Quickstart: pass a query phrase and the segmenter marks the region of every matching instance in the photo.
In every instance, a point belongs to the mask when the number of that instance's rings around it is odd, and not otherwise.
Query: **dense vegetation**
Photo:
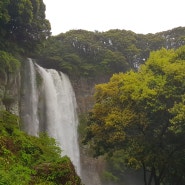
[[[1,111],[0,114],[0,185],[26,185],[30,184],[49,185],[55,185],[59,184],[68,185],[80,185],[81,181],[77,175],[73,166],[68,157],[61,157],[61,150],[57,145],[54,139],[50,138],[45,134],[40,134],[40,137],[29,136],[20,130],[20,125],[18,117],[5,111]]]
[[[112,30],[105,32],[93,32],[82,30],[72,30],[68,32],[62,33],[56,37],[52,37],[45,42],[44,47],[40,55],[39,59],[40,64],[46,67],[51,67],[66,72],[68,75],[78,77],[78,76],[89,77],[93,78],[98,75],[107,75],[111,76],[112,74],[120,72],[124,72],[130,69],[137,69],[139,65],[145,62],[149,56],[150,51],[161,49],[163,47],[169,49],[173,48],[177,48],[185,43],[185,28],[180,27],[172,30],[154,34],[149,34],[145,35],[141,34],[137,34],[131,31],[121,30]]]
[[[185,47],[175,50],[185,44],[185,28],[181,27],[158,33],[145,35],[123,30],[110,30],[106,32],[93,32],[82,30],[74,30],[51,37],[49,21],[45,19],[45,6],[42,0],[1,0],[0,5],[0,105],[4,105],[7,111],[14,100],[9,88],[12,84],[10,79],[19,72],[26,57],[33,57],[43,66],[60,70],[75,78],[85,77],[93,79],[97,76],[113,76],[108,84],[101,84],[96,87],[96,103],[88,118],[88,127],[85,142],[89,142],[95,156],[103,155],[107,157],[111,171],[107,173],[112,179],[123,181],[123,173],[126,168],[143,169],[145,185],[155,184],[172,185],[178,185],[185,184],[185,178],[184,174],[185,168],[184,124],[185,114],[185,86],[184,82],[185,58]],[[60,150],[53,139],[44,134],[39,137],[29,136],[19,130],[19,118],[8,112],[0,111],[0,185],[43,184],[47,185],[58,184],[81,184],[68,157],[60,157]]]
[[[50,35],[50,25],[49,21],[45,19],[45,6],[42,0],[21,0],[17,1],[13,0],[2,0],[0,3],[0,48],[10,52],[19,52],[19,54],[24,54],[29,52],[26,51],[34,51],[38,50],[39,46],[42,42],[44,40]]]
[[[92,110],[89,115],[89,124],[85,140],[84,142],[89,144],[95,156],[106,155],[113,169],[112,175],[121,179],[125,168],[142,169],[144,176],[144,184],[149,185],[153,184],[158,185],[180,185],[185,184],[185,105],[185,48],[184,46],[176,50],[172,49],[170,50],[162,49],[155,52],[151,52],[150,56],[146,63],[139,67],[138,72],[130,71],[126,73],[115,74],[108,83],[97,85],[95,96],[96,102]]]

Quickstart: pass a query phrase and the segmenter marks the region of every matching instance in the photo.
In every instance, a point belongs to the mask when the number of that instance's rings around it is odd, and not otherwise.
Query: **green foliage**
[[[141,34],[137,34],[133,32],[124,30],[110,30],[106,32],[93,32],[82,30],[72,30],[70,31],[48,39],[46,41],[39,57],[39,63],[43,66],[50,68],[54,68],[63,71],[69,75],[75,78],[81,76],[92,78],[95,76],[107,75],[111,76],[112,74],[121,72],[125,72],[131,69],[137,70],[139,65],[144,63],[149,57],[150,51],[154,51],[162,48],[163,47],[168,49],[171,48],[177,48],[185,43],[184,36],[185,38],[185,29],[180,27],[175,29],[155,34],[149,34],[145,35]]]
[[[79,136],[83,138],[85,135],[85,130],[87,126],[86,122],[87,124],[87,115],[85,114],[81,114],[79,117],[79,121],[80,123],[78,127],[78,130]]]
[[[0,51],[0,71],[3,73],[14,73],[18,70],[20,66],[20,62],[13,56],[11,54],[4,51]]]
[[[45,6],[42,0],[21,0],[17,1],[13,0],[4,0],[0,2],[0,21],[1,25],[0,30],[0,42],[1,40],[0,48],[5,50],[10,51],[10,49],[16,49],[15,45],[18,47],[22,48],[23,53],[24,52],[28,51],[29,53],[38,50],[39,47],[43,40],[45,40],[49,35],[50,37],[50,25],[49,21],[45,19]]]
[[[185,135],[184,131],[185,127],[184,113],[185,109],[184,105],[185,99],[185,63],[182,58],[184,51],[184,47],[175,50],[170,50],[162,49],[151,54],[145,65],[141,66],[137,73],[132,71],[125,73],[115,74],[107,84],[101,84],[96,86],[96,91],[95,96],[96,102],[89,116],[89,124],[84,142],[88,142],[94,150],[95,156],[107,154],[112,161],[116,158],[113,157],[121,151],[121,155],[111,165],[116,174],[122,173],[124,169],[123,166],[135,169],[143,169],[144,175],[144,184],[148,185],[152,183],[158,185],[162,183],[166,184],[174,182],[178,184],[184,184],[185,177],[183,173],[185,162],[184,164],[185,147],[184,143]]]
[[[76,176],[74,176],[75,172],[74,168],[70,162],[69,164],[69,158],[67,157],[63,157],[61,160],[54,163],[43,163],[35,167],[36,173],[37,174],[40,176],[41,176],[41,181],[45,181],[45,180],[49,182],[53,182],[56,184],[72,185],[73,184],[81,184],[80,181],[80,179]]]
[[[61,157],[61,150],[57,145],[54,139],[49,137],[44,133],[40,134],[40,137],[36,137],[30,136],[26,134],[18,129],[19,123],[19,118],[5,111],[1,111],[0,114],[0,178],[0,184],[13,185],[43,184],[50,185],[62,184],[66,185],[69,184],[81,184],[80,178],[77,175],[73,166],[68,157]]]

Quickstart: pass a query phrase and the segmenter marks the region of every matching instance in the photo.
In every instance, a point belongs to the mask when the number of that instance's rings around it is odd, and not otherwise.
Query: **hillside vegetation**
[[[70,161],[68,157],[61,157],[61,151],[54,139],[51,138],[46,135],[41,133],[39,137],[30,136],[19,130],[20,124],[18,117],[9,113],[10,112],[2,111],[0,113],[0,185],[27,185],[32,184],[47,185],[54,185],[58,184],[67,185],[81,185],[80,179],[76,173],[74,167]]]

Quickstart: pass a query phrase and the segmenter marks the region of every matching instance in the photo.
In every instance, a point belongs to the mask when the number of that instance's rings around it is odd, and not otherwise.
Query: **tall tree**
[[[122,162],[124,161],[125,166],[137,169],[143,168],[144,180],[144,184],[149,185],[153,184],[158,185],[162,184],[180,185],[185,183],[185,177],[184,173],[185,163],[185,141],[184,143],[185,135],[184,131],[185,125],[184,113],[185,81],[185,61],[179,58],[185,50],[184,47],[176,51],[163,49],[156,52],[152,52],[148,60],[145,65],[141,66],[138,72],[129,72],[125,74],[122,73],[113,75],[109,83],[97,85],[95,96],[96,102],[89,116],[89,128],[88,126],[85,142],[89,142],[94,151],[96,156],[107,154],[111,156],[117,151],[121,151],[122,155]]]
[[[1,39],[2,37],[11,42],[15,42],[19,44],[19,45],[29,49],[33,49],[36,45],[40,43],[49,36],[50,36],[50,25],[49,21],[45,19],[45,6],[42,0],[3,0],[0,4],[0,24],[1,22],[0,30],[2,34]]]

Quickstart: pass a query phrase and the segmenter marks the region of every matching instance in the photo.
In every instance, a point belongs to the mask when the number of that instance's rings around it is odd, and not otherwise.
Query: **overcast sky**
[[[112,29],[121,29],[130,30],[136,33],[143,33],[143,34],[160,32],[161,31],[165,31],[177,27],[181,26],[185,27],[185,0],[43,0],[46,6],[46,18],[50,21],[52,29],[52,34],[55,35],[74,29],[82,29],[90,31],[106,31]]]

